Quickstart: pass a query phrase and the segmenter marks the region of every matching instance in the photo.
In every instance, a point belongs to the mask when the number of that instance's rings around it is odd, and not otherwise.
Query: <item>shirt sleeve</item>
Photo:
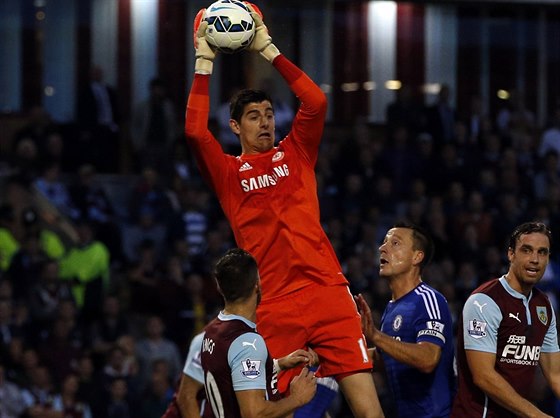
[[[203,332],[196,335],[191,342],[185,363],[183,371],[184,374],[192,378],[198,382],[204,384],[204,373],[201,364],[201,358],[200,358],[202,342],[204,334]]]
[[[231,370],[231,374],[234,391],[251,390],[266,390],[266,361],[268,357],[268,351],[263,338],[259,334],[253,333],[246,333],[234,340],[230,346],[228,354],[228,360]]]
[[[293,122],[291,131],[288,135],[287,139],[294,142],[295,146],[305,155],[310,165],[314,166],[317,159],[319,146],[323,132],[327,109],[327,100],[325,95],[318,85],[317,85],[300,69],[288,59],[285,56],[281,55],[273,61],[273,65],[287,82],[290,88],[300,101],[300,105]]]
[[[545,336],[541,350],[543,352],[550,353],[554,353],[560,351],[559,347],[557,331],[556,323],[556,319],[554,309],[551,309],[552,313],[551,323]]]
[[[185,134],[187,142],[190,146],[195,157],[201,174],[214,190],[222,189],[226,175],[227,157],[224,153],[220,144],[208,128],[208,124],[210,108],[209,87],[209,75],[195,74],[187,102],[185,120]]]
[[[420,298],[419,309],[417,309],[416,331],[417,333],[416,342],[429,342],[442,347],[446,344],[446,328],[451,329],[452,325],[448,306],[444,298],[428,288],[418,288],[416,291]]]
[[[465,349],[492,353],[496,353],[497,349],[497,341],[498,331],[502,318],[502,314],[497,304],[488,295],[481,293],[477,293],[470,296],[465,303],[463,310],[463,319],[464,345]]]

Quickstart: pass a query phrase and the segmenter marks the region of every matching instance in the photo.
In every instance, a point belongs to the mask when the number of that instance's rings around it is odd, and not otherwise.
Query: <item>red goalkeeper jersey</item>
[[[313,283],[328,285],[347,283],[333,249],[321,225],[316,180],[314,170],[325,119],[327,104],[325,95],[311,79],[281,54],[272,63],[301,102],[290,132],[276,147],[267,152],[255,155],[230,156],[224,153],[219,143],[207,128],[209,113],[209,76],[195,74],[187,105],[185,131],[187,139],[194,153],[202,174],[214,190],[233,231],[238,246],[250,252],[257,260],[261,279],[263,300],[280,297]]]

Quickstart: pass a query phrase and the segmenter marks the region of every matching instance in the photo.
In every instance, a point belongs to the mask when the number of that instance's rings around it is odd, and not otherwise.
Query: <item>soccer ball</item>
[[[247,47],[251,42],[255,33],[255,24],[248,8],[243,2],[236,0],[220,0],[207,7],[205,20],[209,23],[205,34],[207,42],[215,47],[220,51],[226,53],[232,53],[240,51]]]

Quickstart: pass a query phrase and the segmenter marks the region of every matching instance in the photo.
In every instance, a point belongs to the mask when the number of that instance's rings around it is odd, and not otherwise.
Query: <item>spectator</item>
[[[112,256],[112,261],[123,261],[122,251],[121,232],[117,224],[118,219],[114,207],[113,203],[105,190],[104,185],[99,179],[95,166],[88,164],[84,164],[79,167],[78,174],[78,183],[71,186],[69,189],[72,200],[80,213],[80,217],[88,219],[93,223],[96,231],[97,238],[106,245]]]
[[[145,335],[143,338],[139,339],[136,345],[136,351],[139,362],[140,370],[140,384],[142,388],[146,387],[149,381],[152,371],[154,361],[162,359],[167,361],[169,365],[169,379],[174,379],[178,376],[181,369],[181,358],[177,346],[170,340],[164,336],[164,325],[162,320],[159,316],[153,315],[146,320]]]
[[[149,385],[141,401],[142,418],[160,418],[166,410],[168,405],[173,398],[174,390],[169,378],[167,372],[155,371],[151,375]]]
[[[110,282],[110,254],[106,246],[101,242],[95,239],[94,227],[91,222],[85,219],[79,219],[77,229],[79,241],[78,245],[70,249],[60,262],[60,275],[62,279],[69,281],[75,301],[84,318],[87,323],[99,316],[104,294],[109,290]]]
[[[93,418],[92,413],[89,405],[78,397],[79,383],[79,379],[77,375],[73,373],[66,375],[62,382],[60,394],[56,395],[53,400],[53,410],[62,412],[64,417],[81,418]]]
[[[15,222],[16,220],[13,207],[9,204],[3,204],[0,208],[0,271],[4,272],[8,270],[11,264],[12,258],[16,254],[20,247],[20,244],[15,236]]]
[[[76,397],[89,405],[92,411],[92,415],[97,418],[97,417],[101,418],[104,416],[97,413],[100,408],[103,399],[102,383],[98,377],[91,356],[87,353],[83,353],[78,362],[75,372],[78,379],[78,388],[76,393]]]
[[[78,147],[75,148],[80,163],[93,163],[101,172],[116,172],[119,168],[118,158],[120,149],[119,130],[120,116],[116,91],[113,87],[104,82],[104,76],[103,69],[98,66],[93,66],[90,71],[90,76],[87,84],[79,87],[77,101],[77,121],[79,130]]]
[[[80,213],[79,211],[75,206],[72,200],[67,186],[60,176],[60,166],[57,162],[47,161],[44,166],[40,177],[35,180],[34,186],[39,193],[51,204],[59,211],[62,216],[66,216],[73,220],[79,219]]]
[[[135,157],[139,167],[151,166],[156,167],[158,171],[163,172],[167,167],[172,146],[179,136],[180,132],[176,111],[172,102],[168,97],[164,80],[160,78],[153,78],[149,84],[149,96],[137,104],[133,113],[131,127],[131,138]]]
[[[53,410],[55,397],[60,396],[56,390],[52,381],[52,377],[49,368],[43,365],[36,365],[30,372],[31,381],[29,387],[25,388],[22,393],[23,398],[24,414],[24,418],[64,418],[63,412]]]
[[[130,325],[127,317],[122,308],[119,298],[116,295],[108,294],[104,296],[101,316],[94,318],[91,327],[91,331],[90,338],[92,351],[95,355],[99,355],[104,357],[111,347],[115,345],[119,337],[130,333]]]
[[[50,326],[48,335],[44,342],[39,345],[38,352],[41,359],[51,372],[54,384],[58,387],[68,375],[74,371],[82,354],[82,347],[80,343],[75,341],[72,337],[73,324],[66,321],[58,317]]]
[[[45,217],[42,217],[36,207],[30,206],[23,209],[20,216],[24,234],[32,233],[36,233],[39,235],[40,243],[40,247],[47,256],[52,259],[59,259],[66,253],[66,245],[64,241],[67,236],[63,235],[63,233],[56,230],[56,225],[50,225],[46,222]]]
[[[549,125],[542,134],[538,151],[538,155],[542,158],[546,156],[549,151],[555,151],[557,155],[560,155],[560,105],[554,109]],[[560,170],[560,161],[557,161],[557,169]]]
[[[453,136],[454,125],[456,118],[456,112],[451,103],[451,91],[450,86],[446,84],[442,84],[438,93],[436,102],[427,109],[427,129],[434,139],[435,143],[437,149],[441,149],[443,145],[452,142]]]
[[[24,410],[22,391],[16,384],[7,380],[5,370],[6,372],[2,359],[0,359],[0,417],[5,418],[18,418]]]
[[[35,285],[39,283],[41,269],[43,264],[46,260],[47,256],[42,250],[40,246],[40,237],[38,232],[27,232],[23,238],[22,243],[20,248],[13,256],[10,267],[6,274],[7,279],[12,283],[13,295],[15,301],[28,300],[31,291]]]
[[[128,393],[128,386],[126,380],[120,378],[116,378],[110,383],[108,400],[105,408],[103,408],[102,415],[99,417],[114,418],[135,418],[137,415],[134,406],[134,401],[131,400]]]
[[[131,313],[140,315],[153,314],[159,312],[161,308],[159,299],[155,297],[158,293],[158,284],[161,274],[161,265],[156,254],[156,249],[153,241],[148,239],[141,242],[137,250],[138,259],[129,265],[126,275],[128,291],[130,298],[130,304],[129,308]]]
[[[138,373],[139,372],[138,365],[135,361],[129,361],[123,348],[118,345],[113,345],[106,354],[106,360],[101,371],[101,384],[104,391],[109,391],[112,382],[116,379],[123,379],[127,382],[127,387],[131,394],[138,394],[140,390],[139,385],[140,383]]]
[[[57,316],[61,302],[65,300],[73,300],[72,294],[70,288],[67,283],[61,280],[58,262],[54,260],[47,260],[42,263],[38,282],[30,289],[29,302],[30,315],[37,333],[41,333],[41,330],[48,329]]]

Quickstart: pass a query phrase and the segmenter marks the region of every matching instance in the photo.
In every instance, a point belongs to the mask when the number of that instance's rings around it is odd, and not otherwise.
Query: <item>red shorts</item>
[[[361,319],[351,293],[346,285],[322,286],[314,284],[281,298],[277,298],[260,304],[257,311],[257,330],[264,337],[271,355],[275,358],[283,357],[298,349],[312,348],[319,355],[320,365],[317,376],[329,376],[346,375],[361,371],[371,370],[372,364],[367,354],[367,345],[361,329]],[[292,377],[300,373],[300,367],[280,373],[278,387],[281,392],[285,392]]]

